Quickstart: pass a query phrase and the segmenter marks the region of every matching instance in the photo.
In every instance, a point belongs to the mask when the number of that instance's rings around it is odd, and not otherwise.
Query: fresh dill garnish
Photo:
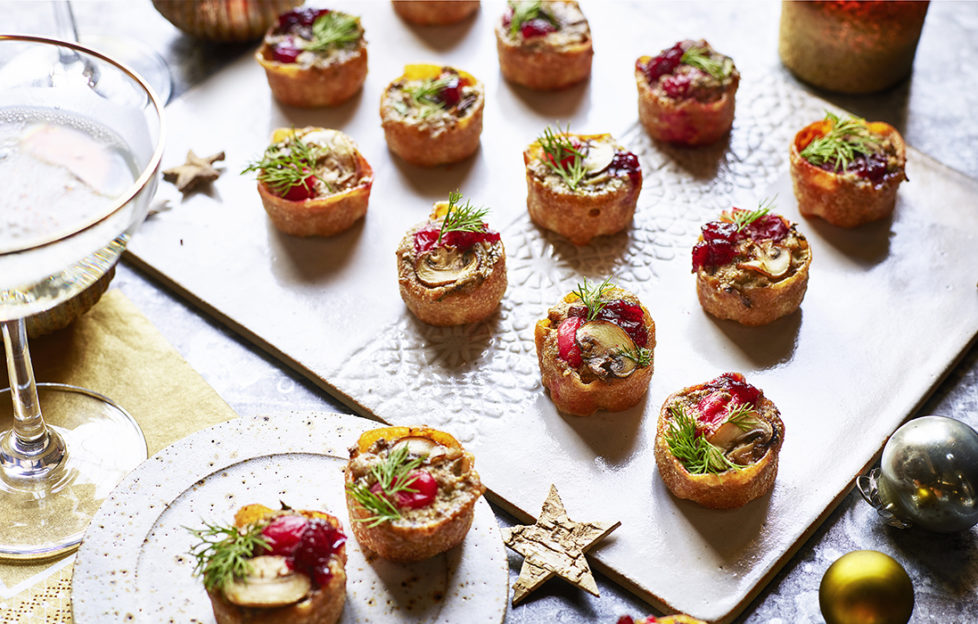
[[[583,284],[578,284],[578,288],[571,292],[576,295],[584,304],[588,311],[587,320],[594,320],[605,306],[608,302],[602,300],[604,293],[613,287],[609,278],[605,279],[602,283],[596,286],[591,286],[585,277]]]
[[[249,164],[241,173],[257,171],[257,179],[271,188],[277,195],[284,196],[292,187],[305,186],[307,190],[312,191],[307,180],[311,176],[323,182],[328,191],[332,192],[329,184],[314,172],[317,155],[316,151],[293,133],[284,142],[271,145],[267,148],[262,159]]]
[[[515,36],[525,22],[535,19],[543,19],[555,27],[557,27],[556,20],[543,7],[543,2],[540,0],[533,0],[519,1],[515,2],[511,0],[509,3],[513,10],[509,30],[511,36]]]
[[[722,60],[718,60],[712,56],[709,49],[704,47],[694,47],[685,51],[681,58],[681,62],[701,70],[720,81],[725,79],[731,75],[733,68],[732,60],[727,57],[723,57]]]
[[[819,166],[831,162],[836,172],[846,170],[858,154],[868,156],[878,152],[881,148],[881,139],[871,133],[865,120],[854,116],[843,120],[831,112],[827,112],[825,119],[831,123],[832,127],[825,135],[812,140],[799,154],[813,165]]]
[[[753,428],[758,419],[755,413],[755,407],[750,403],[742,403],[730,409],[726,417],[726,421],[734,424],[744,431],[748,431]]]
[[[567,135],[569,131],[569,126],[562,132],[556,132],[548,126],[541,137],[537,141],[544,153],[543,161],[547,166],[561,177],[570,189],[574,192],[586,173],[584,165],[584,154],[575,146]]]
[[[652,362],[652,352],[650,349],[643,347],[639,347],[632,349],[620,348],[618,352],[621,356],[629,359],[635,362],[638,367],[643,368],[648,367]]]
[[[465,204],[460,206],[459,202],[462,198],[461,193],[457,191],[449,192],[449,202],[438,237],[435,242],[436,246],[441,240],[444,233],[456,231],[479,232],[483,230],[485,225],[483,219],[488,213],[488,209],[482,208],[477,209],[471,206],[470,202],[466,200]]]
[[[251,567],[249,560],[257,550],[266,548],[269,544],[262,536],[263,525],[251,525],[240,529],[234,526],[221,526],[205,523],[205,529],[194,529],[186,527],[199,541],[190,552],[196,561],[193,575],[202,577],[205,588],[209,591],[222,588],[233,579],[245,577],[250,571]]]
[[[423,119],[436,112],[445,108],[445,103],[439,96],[442,90],[449,85],[454,76],[439,76],[438,78],[421,80],[416,84],[404,88],[405,93],[409,96],[411,100],[419,109],[418,114]]]
[[[416,490],[410,487],[416,480],[408,475],[424,462],[424,457],[416,457],[408,461],[408,447],[404,445],[389,452],[386,458],[372,468],[371,473],[380,485],[380,493],[375,493],[365,483],[357,482],[348,485],[346,489],[355,500],[373,515],[363,518],[357,518],[356,521],[366,523],[366,527],[374,527],[386,522],[400,519],[402,515],[395,502],[396,494],[400,492],[416,493]]]
[[[665,434],[665,438],[671,453],[691,474],[718,474],[732,469],[739,470],[743,467],[734,463],[727,458],[721,449],[711,443],[703,436],[697,433],[696,421],[688,415],[683,407],[678,405],[671,405],[669,409],[672,419],[669,423],[668,430]]]
[[[729,214],[729,221],[737,227],[737,233],[742,231],[755,221],[769,213],[774,206],[774,199],[766,199],[759,203],[758,208],[752,211],[742,210],[732,210]]]
[[[358,41],[362,33],[358,17],[337,11],[332,11],[317,18],[314,22],[312,28],[313,39],[309,42],[304,44],[304,49],[311,51],[324,51],[334,47],[344,46]]]

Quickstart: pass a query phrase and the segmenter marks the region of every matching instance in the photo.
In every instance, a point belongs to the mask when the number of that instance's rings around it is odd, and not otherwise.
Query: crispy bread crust
[[[654,362],[646,367],[637,369],[626,378],[607,381],[600,378],[585,384],[577,370],[559,356],[557,328],[547,316],[535,323],[534,336],[543,385],[548,390],[551,400],[560,411],[577,416],[590,416],[598,410],[621,411],[636,405],[648,391],[654,367]],[[655,345],[655,324],[648,310],[642,306],[648,338],[646,346],[651,352]],[[579,299],[571,292],[562,299],[567,303]],[[614,288],[611,293],[628,293],[622,289]]]
[[[403,19],[409,22],[421,25],[431,25],[436,26],[452,24],[462,21],[477,11],[480,6],[480,0],[392,0],[394,11]]]
[[[527,185],[527,208],[532,221],[539,226],[564,236],[577,246],[586,245],[596,236],[616,233],[625,229],[632,220],[642,186],[641,177],[638,183],[616,188],[609,188],[599,193],[576,193],[567,191],[562,188],[552,188],[532,173],[529,164],[539,157],[539,147],[534,142],[524,150],[523,155]],[[580,135],[584,137],[593,135]]]
[[[817,167],[801,156],[800,152],[813,140],[824,135],[830,128],[830,123],[823,119],[808,125],[796,134],[790,146],[789,162],[793,189],[801,214],[807,217],[817,216],[836,226],[850,228],[888,217],[894,210],[898,186],[905,178],[906,146],[902,137],[896,129],[884,122],[869,122],[868,126],[871,132],[891,139],[896,149],[896,156],[899,166],[899,174],[888,177],[877,186],[868,180],[847,178],[843,175]]]
[[[367,73],[367,50],[365,42],[361,39],[360,47],[357,53],[346,61],[331,63],[324,67],[313,66],[305,68],[293,63],[281,63],[273,59],[269,45],[263,43],[255,55],[256,60],[265,70],[268,83],[274,97],[280,102],[287,105],[307,108],[339,105],[354,95],[364,83]]]
[[[719,474],[691,474],[670,451],[665,434],[672,418],[668,408],[682,396],[701,388],[704,383],[672,393],[665,401],[660,411],[654,445],[654,454],[661,477],[668,488],[676,497],[690,500],[711,509],[727,509],[739,507],[766,494],[772,489],[777,473],[779,452],[784,438],[784,425],[778,414],[776,406],[766,397],[762,396],[757,407],[757,413],[767,418],[774,429],[776,438],[761,459],[740,470],[732,470]]]
[[[412,562],[427,559],[455,547],[463,541],[473,521],[476,503],[485,489],[482,485],[474,468],[474,457],[463,449],[463,463],[478,484],[478,494],[452,509],[449,513],[435,520],[409,526],[399,526],[389,521],[373,527],[357,520],[370,517],[371,513],[352,497],[347,489],[346,500],[350,518],[351,528],[361,547],[391,561]],[[351,451],[351,458],[356,453],[366,452],[381,437],[393,442],[405,437],[425,437],[445,446],[462,449],[457,440],[449,434],[424,426],[420,427],[386,427],[365,432]],[[349,463],[344,472],[347,487],[354,482]]]
[[[735,96],[740,78],[734,80],[719,99],[711,102],[701,102],[693,98],[675,99],[662,95],[657,95],[650,86],[644,73],[636,67],[635,76],[638,92],[638,103],[639,119],[646,131],[653,139],[690,146],[701,146],[717,142],[731,130],[735,112]],[[642,56],[637,64],[645,65],[651,57]]]

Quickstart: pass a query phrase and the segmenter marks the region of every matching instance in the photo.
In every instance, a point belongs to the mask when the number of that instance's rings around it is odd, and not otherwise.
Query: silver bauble
[[[869,477],[860,477],[858,485],[864,496],[895,526],[916,526],[936,532],[954,532],[968,529],[978,523],[978,432],[962,422],[947,417],[927,416],[910,421],[897,430],[884,447],[880,468],[873,471]]]

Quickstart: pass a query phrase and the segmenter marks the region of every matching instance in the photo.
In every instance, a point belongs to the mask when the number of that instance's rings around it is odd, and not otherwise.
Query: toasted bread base
[[[654,362],[643,368],[638,368],[626,378],[607,381],[598,379],[585,383],[576,369],[559,356],[557,330],[548,317],[537,322],[534,329],[534,337],[543,384],[558,410],[574,416],[590,416],[599,410],[622,411],[639,403],[648,390],[654,367]],[[646,346],[651,352],[655,346],[655,324],[648,310],[642,306],[648,338]],[[576,300],[577,296],[571,294],[564,296],[564,301]]]
[[[735,95],[739,82],[735,80],[719,99],[711,102],[701,102],[692,98],[682,99],[675,99],[656,94],[650,86],[643,71],[636,69],[635,76],[638,92],[638,109],[640,122],[651,137],[656,140],[689,146],[700,146],[715,143],[726,135],[731,129],[735,112]]]
[[[367,48],[362,42],[357,54],[342,62],[331,63],[324,67],[314,66],[305,68],[295,64],[281,63],[272,59],[271,52],[267,44],[263,44],[255,54],[255,58],[265,70],[268,83],[274,97],[281,103],[292,106],[307,108],[339,105],[351,97],[363,86],[367,73]]]
[[[392,0],[393,9],[401,18],[414,24],[436,26],[453,24],[462,21],[477,11],[480,6],[480,0]]]
[[[479,149],[483,120],[484,98],[480,98],[476,105],[453,126],[437,132],[420,124],[384,118],[383,110],[385,103],[382,96],[381,107],[382,125],[387,145],[392,152],[411,164],[426,167],[430,167],[460,161],[472,155]]]
[[[519,46],[507,40],[505,30],[500,21],[495,28],[500,71],[506,80],[529,88],[541,90],[555,90],[567,88],[590,77],[593,52],[592,40],[589,36],[585,42],[560,49],[530,46]]]
[[[701,387],[695,386],[671,394],[665,401],[660,411],[654,445],[654,454],[661,477],[668,488],[677,498],[688,499],[711,509],[729,509],[739,507],[768,493],[773,487],[777,473],[779,452],[784,438],[784,426],[773,403],[766,397],[761,397],[757,410],[762,415],[769,414],[776,438],[761,459],[739,470],[731,470],[718,474],[691,474],[671,452],[665,435],[671,418],[669,408],[679,397]]]
[[[791,144],[789,157],[792,185],[801,215],[808,217],[817,216],[836,226],[851,228],[888,217],[894,211],[899,184],[905,179],[906,145],[897,130],[884,122],[872,122],[868,124],[871,132],[891,138],[895,146],[899,163],[899,174],[888,177],[877,186],[868,180],[847,178],[842,175],[814,166],[799,154],[814,139],[823,135],[831,128],[828,122],[821,120],[810,124],[797,133]]]

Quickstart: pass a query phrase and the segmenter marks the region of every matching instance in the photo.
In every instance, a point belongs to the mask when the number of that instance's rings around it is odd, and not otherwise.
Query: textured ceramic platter
[[[240,506],[256,502],[275,508],[280,500],[298,509],[329,510],[348,528],[343,481],[347,450],[372,424],[364,419],[340,414],[297,413],[229,421],[189,436],[144,462],[118,486],[98,511],[78,553],[72,583],[73,620],[79,624],[183,622],[214,623],[211,607],[200,580],[192,576],[194,561],[188,554],[194,539],[184,527],[201,527],[204,521],[226,525]],[[463,621],[499,624],[505,616],[508,591],[507,557],[490,506],[480,499],[470,533],[459,547],[418,564],[394,564],[372,556],[368,561],[347,528],[347,597],[340,623],[407,623],[446,624]]]
[[[383,2],[334,4],[362,15],[370,46],[370,71],[363,92],[342,107],[311,111],[283,108],[270,98],[262,71],[251,58],[243,59],[169,106],[173,135],[165,162],[177,164],[189,147],[200,154],[226,150],[226,172],[210,192],[181,200],[168,184],[172,207],[147,222],[131,247],[134,260],[207,311],[324,387],[355,410],[398,424],[426,422],[453,432],[476,456],[481,475],[500,501],[524,518],[536,515],[551,483],[556,483],[572,519],[623,522],[592,554],[597,567],[656,605],[717,621],[730,621],[812,531],[978,331],[975,267],[978,263],[978,185],[912,150],[894,218],[848,232],[799,217],[787,174],[787,147],[796,130],[824,115],[826,105],[787,84],[778,69],[762,62],[744,28],[697,32],[693,15],[680,34],[624,1],[613,12],[582,2],[597,48],[591,81],[563,92],[540,94],[507,85],[499,76],[491,23],[503,12],[501,3],[485,2],[476,19],[443,31],[409,28]],[[670,497],[653,466],[652,445],[658,408],[671,391],[708,380],[725,370],[740,370],[779,406],[788,431],[774,493],[735,511],[713,512]],[[637,293],[656,320],[655,372],[646,401],[629,411],[578,419],[557,413],[540,385],[532,324],[585,276],[596,281],[613,274],[619,284]],[[813,250],[812,278],[801,310],[769,326],[751,329],[708,317],[697,304],[689,254],[701,225],[732,205],[754,207],[760,199],[777,196],[778,212],[799,223]],[[406,311],[397,293],[394,250],[403,233],[455,188],[492,211],[489,222],[503,233],[510,284],[498,314],[470,327],[434,328],[418,322]],[[556,118],[583,133],[610,131],[640,157],[645,179],[634,223],[628,231],[579,248],[533,226],[526,215],[522,148]],[[236,173],[262,153],[273,127],[292,125],[337,127],[351,134],[376,172],[369,212],[363,222],[334,239],[297,239],[277,233],[264,216],[253,181]],[[734,57],[743,75],[730,139],[707,148],[689,151],[653,143],[637,125],[633,61],[694,33]],[[481,150],[473,158],[450,167],[422,170],[403,163],[386,151],[377,110],[380,93],[406,62],[441,62],[467,70],[486,83],[487,102]],[[738,23],[741,3],[713,3],[711,23]],[[751,28],[777,30],[777,3]]]

